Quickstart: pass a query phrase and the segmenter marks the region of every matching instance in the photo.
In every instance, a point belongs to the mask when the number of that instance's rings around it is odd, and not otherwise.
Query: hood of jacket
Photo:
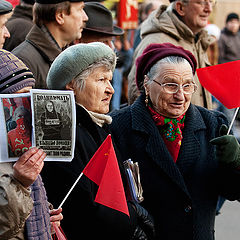
[[[164,33],[170,36],[178,41],[182,39],[191,43],[194,43],[196,36],[192,31],[184,22],[179,19],[177,15],[173,12],[172,5],[169,6],[169,7],[165,5],[161,5],[158,9],[152,12],[146,20],[142,23],[141,30],[141,35],[143,39],[146,35],[154,33]],[[198,40],[200,40],[204,51],[205,50],[206,50],[210,44],[214,42],[215,39],[212,36],[208,35],[207,31],[203,29],[198,34]]]

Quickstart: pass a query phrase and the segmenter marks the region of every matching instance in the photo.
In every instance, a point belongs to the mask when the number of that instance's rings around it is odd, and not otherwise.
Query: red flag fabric
[[[115,152],[113,146],[112,142],[111,135],[108,135],[104,142],[102,144],[91,159],[85,168],[84,167],[83,174],[85,175],[99,186],[98,191],[95,198],[95,201],[110,208],[123,212],[129,216],[129,212],[128,209],[124,190],[120,172]]]
[[[240,107],[240,60],[236,61],[198,69],[197,70],[197,74],[200,82],[204,88],[205,88],[214,96],[225,106],[230,109]]]
[[[67,239],[61,230],[61,227],[58,227],[54,221],[53,224],[52,222],[55,232],[55,234],[53,238],[55,240],[55,239],[58,240],[67,240]]]

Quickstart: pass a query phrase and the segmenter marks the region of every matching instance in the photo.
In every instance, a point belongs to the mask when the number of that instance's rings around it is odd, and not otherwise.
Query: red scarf
[[[158,113],[155,111],[148,105],[148,108],[156,125],[157,126],[161,126],[160,131],[160,133],[168,149],[168,150],[173,158],[174,162],[176,162],[178,157],[179,151],[181,146],[182,136],[182,130],[184,127],[185,113],[179,117],[175,119],[167,118],[162,116]]]

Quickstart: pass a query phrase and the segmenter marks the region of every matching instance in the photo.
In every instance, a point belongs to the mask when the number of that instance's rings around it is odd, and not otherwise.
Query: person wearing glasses
[[[150,44],[137,60],[136,73],[136,82],[142,93],[132,105],[111,113],[113,120],[110,127],[115,144],[123,155],[123,161],[130,158],[134,163],[138,161],[144,200],[141,205],[148,210],[154,219],[156,235],[155,239],[182,240],[214,240],[214,223],[216,215],[216,206],[219,194],[230,200],[240,199],[240,189],[236,183],[240,181],[240,154],[239,145],[234,135],[226,135],[228,122],[226,117],[222,113],[192,104],[191,99],[197,90],[197,86],[193,79],[197,65],[195,58],[190,52],[178,46],[174,46],[170,43],[163,44]]]
[[[201,68],[210,65],[206,51],[209,45],[215,41],[213,37],[207,34],[204,28],[207,26],[209,16],[211,13],[215,4],[215,0],[170,0],[171,4],[168,6],[162,5],[149,16],[148,19],[143,22],[141,26],[141,41],[134,53],[133,63],[136,61],[137,57],[139,57],[147,46],[152,43],[171,43],[177,46],[180,46],[188,50],[193,54],[197,61],[197,68]],[[198,89],[192,98],[191,103],[211,109],[212,109],[212,101],[210,93],[202,87],[196,75],[195,77],[195,82],[198,86]],[[132,104],[140,94],[135,81],[135,75],[136,69],[135,64],[133,64],[128,77],[128,103]]]

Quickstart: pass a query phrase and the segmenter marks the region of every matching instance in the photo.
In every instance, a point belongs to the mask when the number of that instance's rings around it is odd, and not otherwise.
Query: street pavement
[[[215,234],[216,240],[240,240],[240,202],[236,201],[232,202],[226,200],[221,210],[221,214],[217,215],[216,217],[215,230]]]

